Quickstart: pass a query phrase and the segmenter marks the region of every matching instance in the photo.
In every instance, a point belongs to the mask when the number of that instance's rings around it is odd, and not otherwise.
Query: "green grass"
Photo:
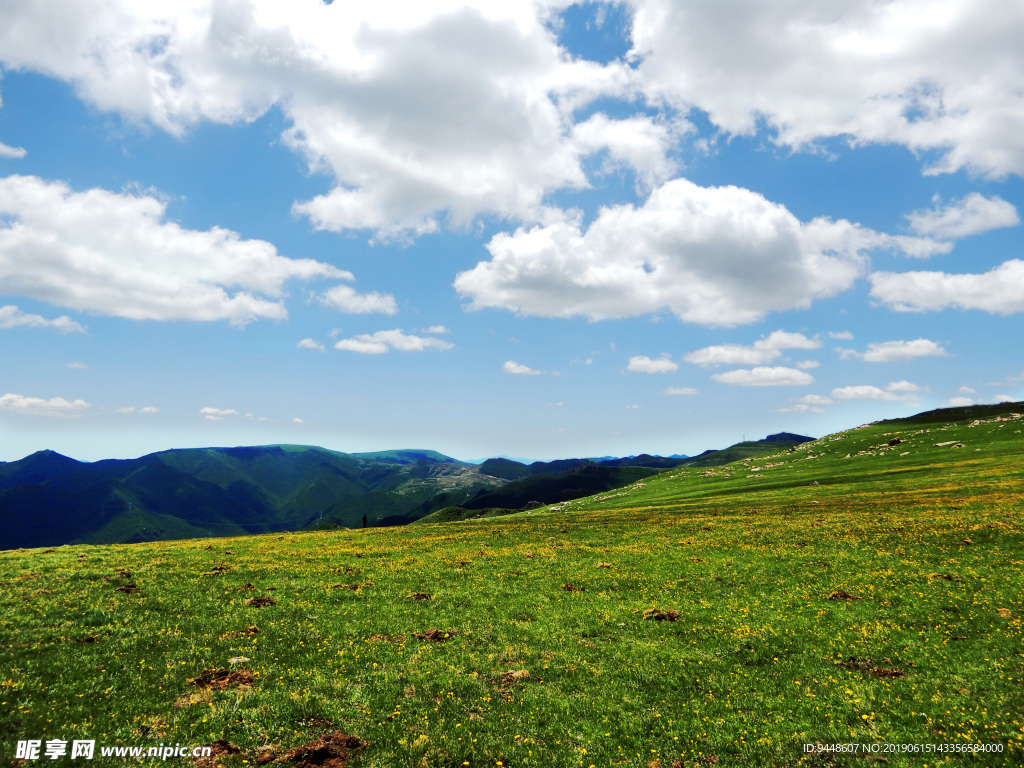
[[[875,762],[848,755],[804,755],[805,742],[1002,745],[1001,755],[880,754],[891,766],[1008,765],[1024,761],[1024,552],[1020,523],[1024,424],[1005,409],[978,425],[888,422],[828,437],[798,449],[714,469],[677,469],[614,491],[528,513],[417,527],[1,552],[0,757],[12,763],[17,739],[95,739],[102,745],[208,744],[223,737],[244,751],[220,761],[226,766],[252,765],[266,747],[282,752],[336,729],[372,743],[350,766],[484,767],[723,766],[865,765]],[[187,681],[218,668],[246,668],[255,675],[252,687],[200,692]],[[649,608],[680,612],[675,622],[644,619]],[[277,604],[255,609],[244,602],[254,596],[272,596]],[[438,629],[440,642],[415,637]],[[131,583],[139,593],[116,592]]]

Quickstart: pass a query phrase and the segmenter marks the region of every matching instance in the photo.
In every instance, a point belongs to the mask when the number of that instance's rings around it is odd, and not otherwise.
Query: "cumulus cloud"
[[[152,406],[147,406],[136,409],[134,406],[127,406],[115,409],[115,413],[126,414],[132,414],[136,413],[143,414],[154,414],[159,412],[159,408]]]
[[[665,355],[655,360],[645,356],[632,356],[629,361],[627,368],[628,371],[644,373],[664,373],[673,372],[678,369],[678,365],[670,359],[667,355]]]
[[[813,150],[822,139],[843,138],[854,144],[897,144],[939,155],[927,173],[946,173],[964,169],[992,177],[1024,173],[1024,60],[1016,53],[1024,33],[1024,7],[1004,0],[979,0],[970,3],[939,0],[829,0],[792,0],[783,4],[751,0],[722,3],[682,3],[671,0],[629,0],[633,10],[632,53],[646,93],[684,110],[703,109],[712,123],[728,134],[751,135],[764,123],[778,145]]]
[[[755,365],[774,361],[781,356],[784,349],[818,349],[822,344],[815,338],[809,338],[800,333],[791,333],[778,330],[748,346],[736,344],[730,344],[706,347],[684,355],[684,361],[704,366],[731,365]]]
[[[282,140],[305,158],[311,170],[331,175],[334,188],[293,208],[323,230],[371,229],[383,237],[403,237],[437,231],[447,219],[460,226],[481,213],[532,219],[543,216],[545,195],[554,190],[587,186],[581,160],[605,149],[615,162],[632,165],[641,176],[663,176],[668,163],[659,154],[666,128],[643,118],[592,122],[577,135],[572,129],[574,112],[599,96],[635,95],[635,72],[621,61],[603,65],[567,57],[548,25],[550,11],[530,0],[504,2],[444,0],[365,2],[329,4],[314,0],[295,0],[284,6],[272,0],[196,1],[170,4],[107,0],[101,14],[86,5],[64,7],[58,24],[49,5],[41,0],[25,0],[5,11],[7,33],[0,33],[0,61],[8,67],[35,71],[73,83],[80,97],[101,110],[115,112],[131,121],[148,122],[178,136],[202,121],[233,124],[254,120],[276,105],[289,123]]]
[[[502,368],[503,372],[514,375],[528,375],[533,376],[542,374],[543,370],[537,370],[511,360],[504,362]]]
[[[392,295],[378,292],[360,294],[348,285],[337,285],[326,291],[318,297],[320,302],[325,305],[346,313],[359,314],[379,313],[389,315],[395,315],[398,311],[397,303]]]
[[[792,398],[793,405],[783,408],[775,409],[775,412],[808,413],[825,413],[824,406],[833,404],[833,400],[827,397],[813,394],[809,394],[798,398]]]
[[[854,337],[853,333],[847,330],[836,332],[830,332],[827,334],[829,338],[841,340],[852,340]]]
[[[325,351],[325,346],[311,338],[306,338],[299,341],[296,346],[300,349],[308,349],[320,351]]]
[[[450,329],[443,325],[435,325],[422,329],[421,333],[432,334],[445,334],[450,333]]]
[[[212,407],[204,407],[198,412],[205,420],[214,421],[220,421],[226,416],[231,416],[240,415],[239,411],[232,409],[223,409]]]
[[[282,319],[288,316],[283,301],[285,282],[294,279],[309,280],[317,278],[351,279],[351,274],[315,260],[283,258],[269,242],[242,239],[237,233],[219,228],[203,231],[188,230],[166,219],[166,203],[151,194],[115,193],[96,188],[78,193],[62,182],[49,182],[30,176],[0,177],[0,216],[7,220],[0,227],[0,279],[6,292],[78,310],[138,320],[228,321],[239,326],[260,318]]]
[[[978,193],[973,193],[942,208],[923,211],[917,211],[907,216],[912,230],[920,235],[942,239],[956,239],[985,232],[994,229],[1014,226],[1021,223],[1016,208],[1010,203],[996,196],[987,198]]]
[[[26,156],[27,152],[24,148],[18,147],[13,147],[0,142],[0,158],[9,159],[19,159]]]
[[[946,401],[946,406],[953,407],[960,407],[975,405],[975,400],[969,397],[953,397]]]
[[[449,342],[433,337],[422,337],[404,333],[399,329],[377,331],[372,334],[360,334],[349,339],[341,339],[334,345],[336,349],[364,354],[383,354],[392,349],[406,352],[430,349],[446,350],[455,346]]]
[[[868,362],[885,362],[904,361],[920,357],[935,357],[948,356],[948,352],[937,342],[922,338],[912,340],[898,340],[869,343],[864,353],[848,349],[840,350],[840,356],[844,359],[855,357]]]
[[[913,399],[915,394],[923,390],[923,388],[908,381],[898,381],[889,383],[884,389],[873,385],[854,385],[832,389],[831,396],[837,400],[867,400],[890,401]]]
[[[46,399],[19,395],[19,394],[8,393],[0,396],[0,409],[28,415],[55,416],[76,416],[91,408],[90,404],[80,399],[70,401],[61,397]]]
[[[963,395],[972,395],[977,394],[976,390],[966,385],[959,387],[958,392]]]
[[[66,316],[62,316],[52,319],[47,319],[39,315],[26,313],[22,311],[15,305],[0,306],[0,329],[7,329],[21,327],[33,327],[50,328],[62,332],[84,332],[85,328],[77,322]]]
[[[677,396],[682,396],[695,395],[699,393],[696,388],[688,387],[667,387],[663,392],[664,395]]]
[[[936,311],[953,308],[982,310],[992,314],[1007,315],[1024,312],[1024,261],[1013,258],[985,273],[955,274],[936,271],[917,271],[901,273],[877,272],[870,276],[871,288],[870,295],[897,312],[913,312]]]
[[[794,386],[811,384],[815,381],[810,374],[797,369],[780,366],[773,367],[759,366],[752,369],[743,369],[713,374],[712,379],[722,383],[743,386]]]
[[[832,296],[850,287],[866,268],[866,251],[877,248],[904,249],[911,238],[894,238],[843,220],[816,219],[804,225],[785,208],[750,190],[734,187],[701,187],[685,179],[676,179],[656,188],[642,206],[622,205],[603,208],[585,232],[578,223],[565,221],[498,234],[486,245],[493,258],[457,275],[454,286],[472,310],[495,306],[526,315],[553,317],[587,316],[593,320],[641,315],[667,308],[684,321],[721,326],[760,321],[768,312],[810,307],[813,300]]]

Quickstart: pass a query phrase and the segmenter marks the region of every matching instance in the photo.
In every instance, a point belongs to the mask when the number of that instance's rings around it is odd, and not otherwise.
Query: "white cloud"
[[[379,313],[389,315],[395,315],[398,311],[397,303],[392,295],[378,292],[360,294],[348,285],[338,285],[329,289],[318,297],[319,301],[325,305],[346,313],[359,314]]]
[[[950,407],[961,407],[974,405],[975,403],[974,399],[967,397],[953,397],[947,401],[946,405]]]
[[[667,355],[663,355],[660,359],[654,359],[644,356],[631,356],[627,368],[628,371],[652,374],[673,372],[678,369],[678,365],[670,359]]]
[[[996,403],[1011,402],[1015,402],[1020,399],[1007,394],[998,394],[993,397]]]
[[[795,363],[797,368],[803,370],[811,370],[820,367],[820,362],[813,360],[805,360],[803,361],[799,361]]]
[[[976,390],[968,386],[961,386],[958,390],[959,393],[965,395],[972,395],[977,393]]]
[[[831,396],[837,400],[869,400],[890,401],[914,399],[914,395],[918,392],[923,391],[924,388],[905,380],[890,383],[884,389],[871,385],[855,385],[832,389]]]
[[[940,153],[929,173],[944,173],[964,169],[994,177],[1024,171],[1024,60],[1016,53],[1024,33],[1024,13],[1019,3],[991,0],[952,2],[945,0],[789,0],[783,4],[752,0],[682,3],[675,0],[629,0],[634,11],[633,52],[646,93],[683,109],[699,108],[727,134],[754,134],[760,121],[771,130],[776,144],[813,151],[820,139],[843,138],[855,145],[865,143],[900,144],[916,152]]]
[[[533,369],[525,365],[520,364],[514,361],[510,360],[504,363],[502,367],[503,372],[515,375],[528,375],[533,376],[542,374],[544,371]]]
[[[74,370],[88,370],[89,366],[87,364],[80,362],[70,362],[64,366],[68,368]]]
[[[978,193],[972,193],[943,208],[924,211],[917,211],[907,216],[912,230],[920,235],[942,239],[956,239],[985,232],[994,229],[1014,226],[1021,223],[1016,208],[1010,203],[996,196],[987,198]]]
[[[952,308],[982,310],[993,314],[1006,315],[1024,312],[1024,261],[1013,258],[983,274],[956,274],[920,271],[900,273],[876,272],[870,276],[871,296],[899,312],[937,311]]]
[[[0,158],[9,159],[19,159],[26,156],[27,152],[24,148],[18,147],[13,147],[0,142]]]
[[[308,349],[320,351],[325,351],[325,346],[311,338],[306,338],[299,341],[296,346],[300,349]]]
[[[835,403],[832,399],[820,395],[810,394],[797,398],[790,398],[794,405],[785,408],[775,409],[775,412],[810,413],[825,413],[824,406]]]
[[[812,384],[814,380],[810,374],[796,369],[781,366],[771,367],[760,366],[752,369],[740,369],[721,373],[713,374],[712,379],[722,383],[743,386],[799,386]]]
[[[421,337],[404,333],[399,329],[377,331],[372,334],[360,334],[352,338],[339,340],[335,345],[335,349],[355,352],[363,354],[382,354],[394,349],[407,352],[431,349],[446,350],[455,346],[447,341],[430,337]]]
[[[19,327],[39,327],[50,328],[62,332],[84,332],[85,328],[77,322],[66,316],[61,316],[50,320],[38,315],[23,312],[15,305],[0,306],[0,329],[7,329]]]
[[[306,422],[302,419],[298,417],[293,417],[292,419],[292,423],[301,424],[305,424]]]
[[[808,338],[800,333],[790,333],[780,330],[772,333],[767,337],[758,340],[748,346],[733,344],[706,347],[684,355],[684,361],[705,366],[714,366],[722,364],[733,365],[754,365],[770,362],[779,358],[785,349],[818,349],[822,344],[816,339]]]
[[[71,401],[61,397],[55,397],[48,400],[40,398],[9,393],[0,396],[0,410],[7,410],[28,415],[59,416],[75,416],[92,407],[89,403],[79,399]]]
[[[146,406],[139,409],[139,413],[146,414],[154,414],[159,412],[159,408],[152,406]]]
[[[922,338],[908,341],[903,340],[869,343],[865,352],[861,353],[851,350],[842,350],[840,354],[841,358],[859,357],[866,362],[885,362],[904,361],[920,357],[935,357],[948,356],[947,351],[936,342]]]
[[[641,406],[637,404],[629,404],[624,407],[627,409],[632,409],[630,410],[636,409],[640,409]]]
[[[829,338],[841,340],[852,340],[854,337],[853,333],[847,330],[836,332],[830,332],[827,334]]]
[[[311,259],[291,259],[279,255],[272,244],[258,240],[242,240],[236,232],[217,228],[206,231],[187,230],[166,219],[166,203],[149,194],[113,193],[99,188],[77,193],[61,182],[48,182],[35,177],[12,176],[0,179],[0,214],[8,220],[0,229],[0,279],[6,293],[21,295],[69,308],[137,320],[227,320],[239,326],[260,318],[282,319],[288,316],[282,300],[287,280],[323,278],[351,279],[351,274]]]
[[[115,409],[115,413],[126,414],[131,414],[135,413],[144,414],[154,414],[159,412],[158,408],[152,406],[148,406],[137,409],[131,405],[126,407],[122,407]]]
[[[450,329],[443,325],[435,325],[422,329],[421,333],[432,334],[446,334],[450,333]]]
[[[225,416],[240,415],[238,410],[231,409],[223,409],[211,407],[203,407],[199,412],[206,420],[215,421],[221,421]]]
[[[129,121],[148,122],[176,135],[203,121],[231,124],[252,121],[276,105],[290,124],[282,137],[315,171],[330,174],[335,184],[329,192],[293,207],[321,229],[372,229],[385,238],[437,231],[447,219],[460,226],[482,213],[536,220],[544,215],[544,196],[555,189],[586,187],[582,158],[607,148],[614,161],[635,166],[640,175],[663,175],[668,162],[658,155],[666,128],[643,118],[609,122],[574,135],[573,112],[600,96],[632,96],[636,74],[622,61],[601,65],[568,57],[547,25],[549,11],[531,0],[502,2],[451,0],[363,2],[328,4],[315,0],[295,0],[285,6],[273,0],[194,0],[182,3],[140,3],[129,0],[105,0],[102,14],[89,4],[63,6],[60,21],[44,0],[24,0],[5,10],[5,34],[0,34],[0,61],[9,68],[37,71],[73,84],[79,96],[101,110],[117,112]]]
[[[692,128],[688,122],[674,126],[663,123],[646,116],[640,116],[619,120],[612,120],[602,113],[597,113],[573,127],[572,135],[583,154],[594,154],[606,149],[608,154],[605,170],[609,171],[621,166],[633,168],[648,187],[672,177],[677,166],[665,155],[681,134]]]
[[[735,187],[701,187],[685,179],[675,179],[654,190],[643,206],[623,205],[604,207],[585,232],[577,223],[565,221],[495,235],[487,245],[492,258],[457,276],[454,284],[460,296],[470,300],[469,308],[499,307],[525,315],[552,317],[585,316],[595,320],[641,315],[668,308],[682,320],[716,326],[756,322],[769,312],[809,307],[813,300],[832,296],[849,288],[866,267],[865,251],[877,248],[905,248],[912,238],[893,238],[842,220],[816,219],[804,225],[785,208],[749,190]]]
[[[696,388],[688,387],[667,387],[663,392],[664,395],[677,396],[682,396],[695,395],[699,393]]]

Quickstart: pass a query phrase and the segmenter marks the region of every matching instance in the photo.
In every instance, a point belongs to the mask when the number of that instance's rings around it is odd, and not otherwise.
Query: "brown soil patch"
[[[141,590],[135,583],[116,588],[114,591],[120,593],[131,594],[140,593]]]
[[[430,628],[425,634],[421,633],[413,633],[413,637],[422,640],[428,640],[434,642],[441,643],[453,637],[458,633],[454,630],[449,630],[447,631]]]
[[[199,758],[196,762],[197,768],[216,768],[219,764],[219,758],[224,755],[230,755],[237,754],[241,752],[240,748],[230,743],[227,739],[221,738],[208,745],[211,749],[211,756]]]
[[[214,576],[221,575],[232,569],[227,566],[222,565],[220,566],[215,566],[208,571],[203,573],[202,575],[207,576]]]
[[[276,600],[268,596],[262,596],[264,597],[259,597],[247,599],[244,604],[251,607],[257,607],[272,606],[276,604]]]
[[[572,593],[573,592],[578,592],[587,591],[587,588],[578,587],[574,587],[571,583],[567,583],[562,586],[562,590]]]
[[[361,585],[353,583],[351,584],[336,583],[331,585],[331,588],[338,588],[353,591],[358,591]]]
[[[418,600],[428,600],[432,599],[430,594],[425,593],[417,592],[409,595],[409,599]]]
[[[357,737],[338,732],[327,734],[313,741],[287,751],[280,759],[300,768],[312,768],[317,765],[326,768],[345,768],[351,758],[364,751],[371,744]]]
[[[501,686],[506,687],[519,686],[531,677],[527,670],[523,669],[524,670],[511,670],[503,674],[501,678]]]
[[[858,671],[865,672],[875,677],[886,679],[893,679],[905,677],[906,675],[902,668],[894,666],[877,665],[870,657],[860,657],[850,656],[846,660],[837,662],[841,667]],[[890,665],[893,663],[888,658],[883,661]]]
[[[955,577],[951,575],[947,574],[935,573],[931,573],[926,577],[934,579],[941,579],[949,581],[955,581]]]
[[[610,569],[613,566],[609,563],[605,562],[598,562],[597,565],[598,568]]]
[[[460,567],[467,565],[471,563],[471,561],[467,560],[459,560],[461,561],[456,561],[455,566]]]
[[[250,687],[255,679],[253,673],[245,667],[237,670],[217,669],[206,669],[198,677],[187,679],[188,684],[198,689],[224,690],[231,686],[236,685],[240,687]]]
[[[837,589],[825,598],[829,600],[861,600],[865,598],[859,597],[851,594],[842,589]]]
[[[681,615],[679,611],[673,610],[664,611],[658,608],[652,608],[645,609],[643,613],[643,618],[647,620],[666,621],[676,621]]]
[[[251,583],[246,583],[242,588],[242,589],[247,590],[256,590],[257,588],[256,586]]]

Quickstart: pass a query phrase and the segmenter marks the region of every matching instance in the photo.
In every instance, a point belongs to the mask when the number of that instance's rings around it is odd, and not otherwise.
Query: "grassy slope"
[[[1024,420],[1005,416],[1013,407],[985,414],[988,424],[884,423],[824,438],[796,450],[727,467],[675,470],[623,489],[528,514],[411,528],[1,553],[0,637],[7,666],[0,678],[0,748],[11,750],[14,738],[96,738],[101,744],[209,743],[222,736],[248,751],[222,764],[251,764],[265,744],[285,750],[336,728],[373,742],[351,766],[660,766],[717,764],[722,766],[865,765],[859,757],[804,755],[801,745],[810,741],[1003,745],[1002,755],[883,755],[891,766],[1020,764],[1024,739],[1024,551],[1020,523]],[[251,688],[196,694],[187,680],[242,655],[257,678]],[[644,609],[679,610],[677,622],[643,620]],[[243,604],[252,595],[272,595],[277,605],[257,609]],[[433,627],[450,634],[444,643],[415,638]],[[136,595],[114,592],[129,582],[142,588]],[[255,624],[258,635],[235,634]],[[828,599],[840,592],[863,599]]]

